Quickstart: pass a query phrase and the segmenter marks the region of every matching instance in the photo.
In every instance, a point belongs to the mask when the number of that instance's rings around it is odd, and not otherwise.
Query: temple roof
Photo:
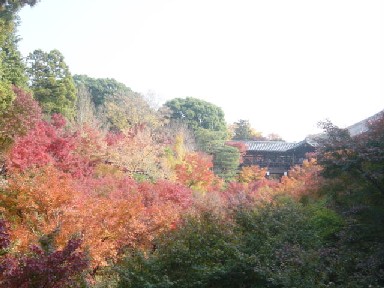
[[[246,145],[247,149],[247,151],[253,151],[274,152],[286,152],[304,146],[310,146],[315,147],[315,143],[308,139],[306,139],[300,142],[292,143],[281,141],[240,141],[242,142]]]
[[[384,112],[384,110],[381,111],[369,117],[354,124],[347,127],[346,130],[347,128],[349,132],[352,137],[358,135],[367,131],[368,130],[369,122],[372,121],[379,119],[383,114]]]

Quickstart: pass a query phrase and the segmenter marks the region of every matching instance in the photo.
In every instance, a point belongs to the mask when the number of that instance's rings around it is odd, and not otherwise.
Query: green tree
[[[134,92],[130,88],[112,78],[92,78],[86,75],[74,75],[73,78],[75,82],[76,86],[84,86],[88,90],[92,97],[91,97],[94,104],[97,107],[104,104],[107,100],[111,99],[113,95],[120,94],[126,94]]]
[[[202,128],[198,128],[195,132],[196,144],[198,149],[206,153],[210,154],[214,154],[217,148],[223,146],[227,137],[227,133],[223,131],[215,131],[208,129]]]
[[[240,153],[238,149],[234,147],[226,145],[223,145],[216,148],[214,152],[213,164],[214,164],[213,171],[214,169],[215,174],[226,180],[232,180],[236,176],[240,162]]]
[[[341,177],[341,176],[350,178],[350,181],[356,181],[370,185],[372,189],[377,191],[384,195],[384,178],[383,174],[384,168],[384,112],[378,115],[377,119],[368,123],[368,131],[352,138],[347,129],[341,129],[329,122],[320,123],[320,126],[326,131],[326,136],[317,139],[319,144],[318,151],[318,161],[324,168],[323,174],[329,178]]]
[[[15,32],[16,21],[18,20],[17,13],[20,9],[26,5],[33,6],[39,1],[36,0],[0,0],[0,47],[9,34]]]
[[[63,56],[58,50],[53,50],[48,53],[41,50],[36,50],[28,55],[27,60],[27,71],[31,84],[35,99],[40,103],[44,112],[48,114],[60,113],[71,120],[75,117],[76,109],[76,91],[74,82]]]
[[[252,137],[252,131],[251,126],[248,120],[239,120],[239,121],[234,123],[235,125],[233,140],[250,140]]]
[[[9,61],[5,68],[0,64],[0,69],[2,72],[0,76],[3,81],[4,73],[2,69],[19,69],[20,64],[20,54],[17,50],[17,45],[18,39],[16,36],[16,29],[19,21],[17,13],[22,7],[26,5],[33,6],[39,1],[36,0],[0,0],[0,59],[1,63],[8,58]],[[11,80],[11,84],[18,84],[16,80],[16,82]],[[14,66],[16,63],[16,67],[11,67],[13,63]],[[21,88],[25,88],[19,85],[17,85]],[[18,60],[12,63],[12,61]],[[25,74],[23,77],[25,78]]]
[[[222,215],[207,208],[193,217],[186,217],[178,229],[167,232],[155,241],[155,250],[144,253],[137,251],[128,251],[126,259],[116,267],[120,278],[119,287],[200,287],[205,288],[218,287],[271,288],[294,287],[306,288],[329,287],[354,287],[347,285],[343,286],[329,285],[335,275],[328,269],[329,249],[321,249],[327,244],[327,239],[339,231],[342,225],[339,217],[332,211],[322,206],[306,206],[287,199],[277,199],[274,203],[252,208],[236,208],[232,217]]]
[[[81,84],[77,87],[77,91],[76,114],[76,123],[82,125],[97,126],[99,121],[97,120],[96,115],[96,110],[93,102],[91,98],[91,95],[85,86]]]
[[[233,135],[232,139],[235,140],[265,140],[265,138],[263,137],[261,132],[254,131],[256,130],[251,127],[251,126],[248,120],[238,120],[240,121],[234,123],[233,126]]]
[[[25,71],[25,66],[22,60],[21,54],[17,49],[17,42],[18,40],[13,31],[12,33],[8,34],[2,44],[0,51],[0,110],[6,109],[8,105],[10,105],[13,100],[15,96],[12,90],[12,84],[20,88],[27,88],[27,77]]]
[[[12,90],[11,84],[7,81],[0,81],[0,111],[7,109],[12,102],[14,100],[15,96]]]
[[[337,261],[332,262],[333,267],[330,267],[339,278],[340,282],[350,284],[343,287],[383,287],[384,272],[382,268],[384,264],[384,245],[382,240],[384,236],[384,138],[384,113],[380,113],[376,119],[367,124],[368,131],[352,137],[346,129],[341,129],[329,122],[319,123],[326,133],[317,139],[318,144],[317,155],[318,162],[323,168],[322,174],[328,181],[324,191],[330,204],[343,216],[344,220],[348,225],[337,243]]]
[[[123,263],[117,267],[120,278],[118,287],[186,287],[243,287],[241,286],[227,286],[223,280],[220,284],[217,278],[220,278],[229,270],[233,260],[240,256],[236,248],[236,239],[231,232],[232,226],[227,221],[225,224],[221,218],[213,213],[206,213],[195,217],[186,217],[184,225],[180,229],[167,233],[158,239],[156,244],[157,248],[153,255],[148,255],[151,257],[145,257],[142,252],[136,251],[129,253]],[[238,283],[244,281],[241,272],[233,275],[234,279],[237,275]],[[215,280],[217,285],[212,285]]]
[[[36,0],[0,0],[0,9],[9,9],[9,10],[14,12],[26,5],[33,6],[38,2],[40,1]]]
[[[196,143],[198,149],[213,156],[214,160],[214,171],[224,178],[229,178],[235,173],[233,169],[237,169],[235,157],[239,157],[239,153],[235,156],[227,151],[227,148],[223,147],[224,143],[227,138],[227,132],[224,114],[221,108],[211,103],[199,99],[188,97],[184,99],[180,98],[176,98],[165,103],[164,106],[170,110],[170,118],[174,121],[180,121],[188,126],[194,133]],[[227,156],[231,158],[227,161],[222,160]],[[214,159],[218,159],[216,163]],[[232,163],[226,166],[227,163]],[[223,155],[227,153],[229,155]]]
[[[92,78],[85,75],[75,75],[74,78],[75,83],[80,91],[85,89],[89,91],[93,104],[96,108],[98,120],[107,128],[114,131],[122,131],[133,127],[142,124],[150,126],[156,126],[161,122],[159,113],[152,109],[149,104],[140,93],[135,92],[125,85],[111,78]]]
[[[12,89],[12,85],[15,85],[21,88],[27,88],[27,78],[25,74],[25,67],[20,53],[17,48],[18,39],[16,35],[16,30],[18,22],[17,13],[22,6],[27,5],[34,5],[36,1],[31,2],[29,1],[0,1],[0,111],[7,108],[15,97]]]
[[[143,124],[151,127],[155,127],[161,123],[160,115],[154,110],[148,104],[141,94],[131,91],[124,93],[118,93],[114,95],[105,102],[103,109],[108,123],[109,129],[116,131],[122,131]]]
[[[221,108],[211,103],[196,98],[188,97],[184,99],[182,98],[176,98],[172,100],[168,101],[164,104],[167,107],[171,110],[171,119],[176,119],[181,120],[187,124],[194,132],[199,128],[208,129],[214,131],[226,131],[226,126],[225,117],[224,113]]]
[[[0,57],[1,63],[0,69],[1,81],[7,82],[16,86],[24,89],[28,87],[28,78],[25,70],[26,68],[21,55],[17,48],[17,44],[19,40],[15,34],[15,32],[8,34],[4,40],[3,44],[1,48]]]

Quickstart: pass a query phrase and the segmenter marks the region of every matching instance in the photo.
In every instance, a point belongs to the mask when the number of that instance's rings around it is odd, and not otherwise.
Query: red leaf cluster
[[[52,116],[52,124],[45,121],[38,122],[34,128],[26,135],[17,139],[9,154],[8,161],[8,166],[10,170],[18,170],[23,171],[35,167],[42,167],[50,164],[62,171],[70,174],[76,177],[83,177],[91,174],[94,166],[91,157],[91,148],[95,150],[99,149],[100,145],[92,143],[92,131],[86,131],[88,138],[82,136],[81,132],[73,133],[68,132],[64,129],[65,123],[65,119],[60,115],[57,114]]]
[[[25,135],[27,132],[35,126],[37,122],[41,120],[41,109],[38,104],[33,98],[32,95],[17,87],[13,87],[13,90],[16,95],[16,97],[10,106],[4,111],[0,111],[0,139],[4,140],[8,139],[13,141],[16,137]]]

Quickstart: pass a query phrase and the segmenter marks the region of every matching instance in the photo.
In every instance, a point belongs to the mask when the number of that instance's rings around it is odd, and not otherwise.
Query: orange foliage
[[[12,223],[11,238],[19,243],[19,248],[24,249],[32,242],[37,240],[41,236],[49,233],[61,226],[66,218],[67,211],[71,209],[74,197],[76,192],[71,188],[69,176],[50,166],[41,169],[32,169],[28,172],[12,175],[0,196],[1,213]]]
[[[221,181],[215,175],[212,170],[211,170],[213,166],[212,161],[212,157],[206,154],[202,153],[187,153],[184,158],[182,164],[177,164],[175,168],[178,182],[196,191],[203,192],[211,191],[218,189],[221,185]]]
[[[260,168],[259,166],[255,165],[251,166],[247,166],[243,167],[238,175],[238,182],[243,183],[249,183],[255,181],[264,179],[267,171],[267,168]]]
[[[165,147],[155,142],[152,134],[150,130],[142,128],[143,129],[138,129],[128,130],[123,133],[115,134],[109,134],[107,140],[108,144],[107,153],[107,161],[122,170],[133,175],[140,173],[150,179],[157,179],[166,178],[170,172],[164,164],[165,160],[165,152],[164,154]]]
[[[224,199],[228,208],[234,208],[240,206],[247,206],[251,207],[269,202],[271,202],[276,194],[276,190],[278,186],[278,181],[270,180],[263,178],[263,179],[252,181],[254,182],[245,183],[233,182],[229,183],[227,189],[221,193],[222,198]]]
[[[92,257],[93,266],[102,266],[107,264],[106,260],[116,258],[120,242],[123,236],[125,241],[134,242],[136,236],[141,233],[146,227],[140,221],[140,215],[144,210],[140,195],[133,195],[127,196],[124,200],[121,196],[121,193],[113,191],[112,193],[106,196],[87,196],[79,197],[76,209],[72,211],[65,228],[69,231],[74,232],[78,231],[83,235],[84,243],[88,248]]]
[[[106,259],[117,257],[120,249],[124,247],[148,247],[155,236],[159,233],[172,227],[173,223],[177,222],[183,210],[189,207],[192,200],[190,190],[166,181],[155,183],[144,182],[138,183],[128,177],[115,178],[111,176],[99,179],[90,179],[85,183],[83,200],[79,201],[82,205],[76,212],[76,217],[71,218],[75,221],[70,226],[77,226],[76,230],[81,230],[84,237],[84,244],[88,245],[93,257],[94,265],[106,265]]]
[[[315,158],[311,158],[304,161],[301,166],[295,166],[288,172],[288,176],[282,176],[281,183],[279,189],[281,193],[287,194],[299,199],[301,197],[310,195],[315,196],[319,188],[323,178],[319,175],[322,168],[318,165]]]
[[[0,195],[0,206],[3,216],[10,221],[11,225],[10,235],[14,242],[18,243],[16,250],[25,251],[30,244],[36,243],[39,238],[54,231],[58,231],[56,239],[59,248],[64,246],[74,234],[81,235],[83,239],[83,247],[87,247],[91,255],[93,267],[106,265],[108,259],[115,259],[122,247],[137,247],[150,246],[153,239],[157,234],[167,229],[171,229],[178,220],[182,212],[189,207],[192,201],[192,191],[182,186],[165,181],[161,181],[157,183],[138,183],[127,177],[106,177],[97,179],[89,178],[83,179],[79,182],[68,174],[62,172],[51,166],[47,166],[39,169],[32,169],[27,172],[12,175]]]

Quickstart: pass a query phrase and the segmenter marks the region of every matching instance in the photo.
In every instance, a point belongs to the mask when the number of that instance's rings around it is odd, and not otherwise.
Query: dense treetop
[[[208,129],[214,131],[225,131],[226,129],[225,115],[221,108],[211,103],[196,98],[190,97],[185,98],[177,98],[166,102],[165,105],[167,107],[171,110],[170,118],[180,120],[186,123],[191,129],[195,131],[200,128]]]
[[[57,50],[53,50],[47,53],[39,49],[32,52],[27,58],[27,72],[35,98],[41,105],[44,112],[48,114],[59,113],[63,114],[69,119],[73,119],[75,115],[76,93],[74,82],[68,67],[64,60],[64,56]]]
[[[112,98],[112,96],[119,94],[124,94],[133,93],[132,90],[122,83],[119,82],[114,79],[110,78],[92,78],[86,75],[74,75],[73,78],[77,86],[84,85],[91,94],[93,103],[97,106],[104,104],[108,99]]]

